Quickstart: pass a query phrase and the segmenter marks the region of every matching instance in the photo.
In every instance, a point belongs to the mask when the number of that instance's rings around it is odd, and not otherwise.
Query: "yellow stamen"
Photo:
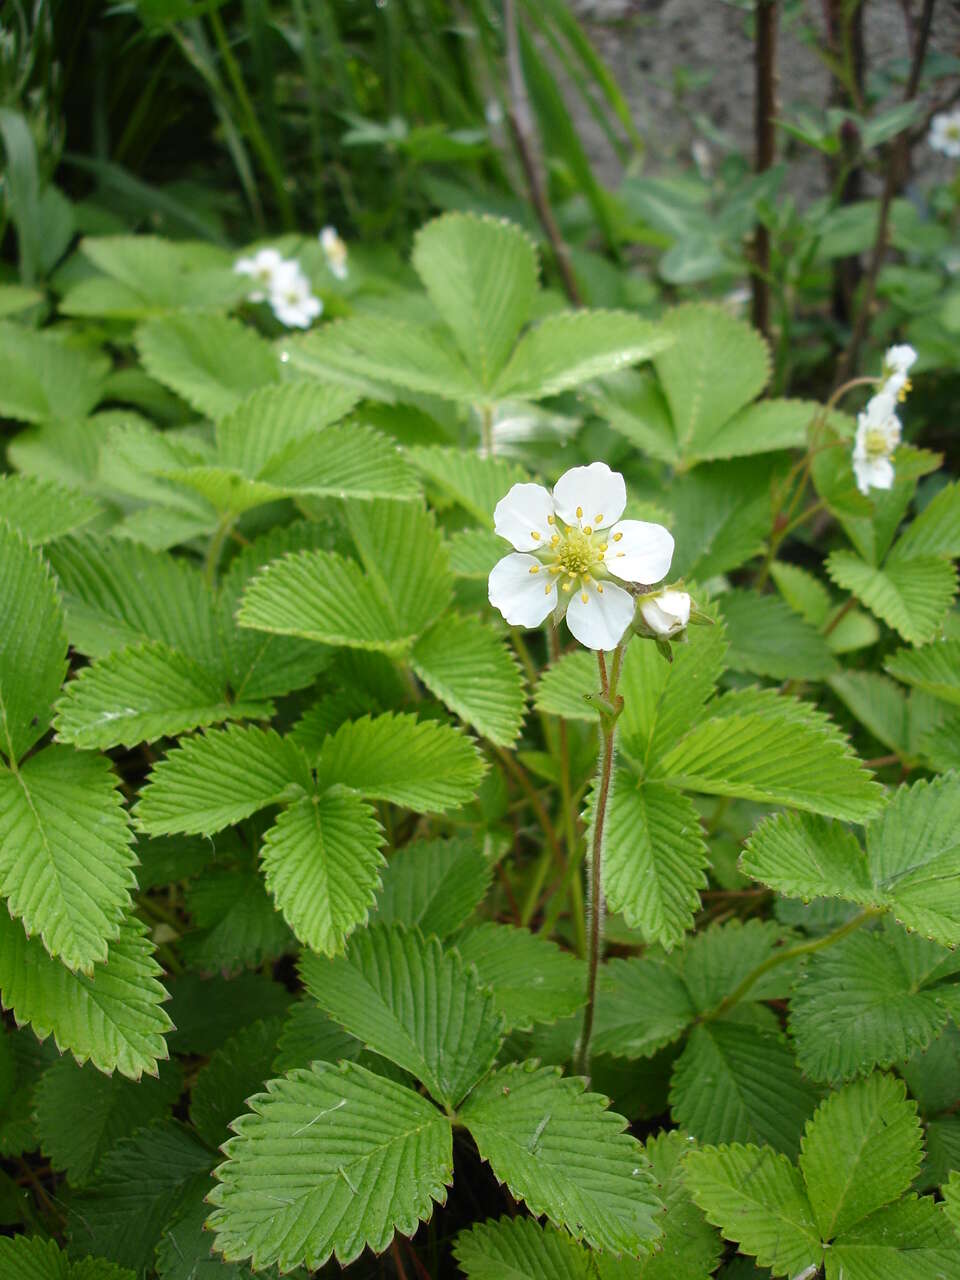
[[[563,572],[563,566],[559,564],[554,564],[549,567],[549,572],[553,574],[559,574]]]
[[[530,535],[535,541],[540,541],[541,535],[537,530],[533,530]]]
[[[912,383],[908,378],[898,393],[898,401],[905,402],[908,392],[912,390]]]
[[[576,509],[576,516],[578,520],[582,518],[583,514],[583,508],[579,506]]]
[[[597,590],[598,594],[603,594],[604,589],[602,583],[597,583]]]
[[[594,525],[598,526],[602,524],[603,520],[603,514],[599,512],[594,518]]]
[[[621,540],[623,536],[623,532],[618,532],[613,535],[613,541],[617,542]]]
[[[555,516],[550,514],[547,518],[547,523],[551,526],[555,524]]]
[[[589,586],[592,582],[592,577],[588,574],[583,575],[583,582]]]
[[[585,591],[581,593],[581,599],[583,604],[587,604],[589,601],[589,595]]]
[[[616,554],[616,558],[623,558],[626,554],[622,552],[617,552]]]
[[[585,526],[583,531],[587,535],[591,535],[593,531],[591,526]]]
[[[535,574],[539,573],[540,569],[540,565],[534,565],[530,567],[529,572],[531,574]]]
[[[598,549],[602,553],[606,552],[608,548],[608,543],[600,543]]]
[[[554,534],[551,538],[551,546],[555,546],[559,544],[560,540],[560,536],[558,534]]]
[[[548,582],[545,587],[545,594],[549,595],[551,591],[555,587],[553,583]]]

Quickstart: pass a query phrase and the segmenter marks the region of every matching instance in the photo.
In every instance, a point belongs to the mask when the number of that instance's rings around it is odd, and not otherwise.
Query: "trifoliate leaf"
[[[136,860],[130,848],[132,835],[109,761],[105,757],[80,753],[55,744],[24,761],[15,773],[0,765],[0,888],[11,916],[18,918],[29,935],[39,934],[47,951],[68,967],[92,976],[95,964],[106,962],[108,943],[118,937],[136,880],[131,869]]]
[[[821,1237],[826,1241],[845,1234],[858,1222],[906,1192],[920,1165],[923,1139],[915,1103],[907,1100],[904,1083],[889,1076],[875,1075],[832,1094],[819,1107],[805,1130],[799,1164]]]
[[[104,1157],[97,1175],[87,1190],[72,1200],[70,1224],[71,1246],[75,1253],[91,1251],[103,1255],[143,1276],[153,1265],[154,1250],[165,1225],[191,1188],[206,1180],[215,1156],[184,1127],[175,1121],[167,1121],[122,1140]]]
[[[353,795],[330,793],[302,796],[283,811],[264,839],[261,854],[267,886],[298,939],[313,950],[334,955],[354,928],[366,918],[380,883],[382,832],[371,807]]]
[[[711,1011],[761,965],[770,960],[784,941],[784,928],[775,921],[753,919],[742,922],[735,919],[722,924],[714,923],[686,940],[685,946],[672,957],[671,961],[683,979],[697,1012],[704,1013]],[[778,958],[778,964],[762,975],[743,994],[744,1002],[782,998],[787,996],[796,973],[796,965]]]
[[[673,966],[651,955],[610,960],[602,968],[599,982],[592,1047],[594,1053],[634,1059],[650,1057],[680,1036],[697,1013],[685,984]]]
[[[851,750],[846,740],[827,718],[789,697],[755,698],[732,694],[711,704],[712,717],[700,722],[657,762],[656,772],[662,779],[691,790],[781,804],[859,821],[875,813],[882,802],[882,791]]]
[[[413,465],[446,499],[460,506],[485,528],[492,531],[495,507],[513,485],[531,479],[526,470],[518,464],[496,456],[482,457],[454,447],[434,446],[419,446],[408,450],[408,456]],[[496,545],[501,555],[506,554],[506,543],[496,535],[491,545]]]
[[[343,956],[328,960],[305,953],[300,971],[308,991],[333,1018],[373,1050],[416,1075],[439,1101],[452,1106],[490,1069],[502,1039],[502,1022],[491,993],[480,986],[474,971],[466,966],[455,951],[445,950],[437,940],[394,926],[374,926],[353,936]]]
[[[448,726],[429,721],[418,721],[415,716],[389,714],[372,719],[368,717],[346,723],[325,741],[316,763],[319,789],[336,785],[347,786],[370,798],[384,800],[421,812],[444,812],[474,798],[487,766],[469,738]]]
[[[244,967],[258,967],[296,948],[296,940],[265,889],[262,877],[252,870],[212,867],[188,886],[185,903],[197,929],[180,939],[180,954],[189,967],[209,972],[229,972]]]
[[[832,1243],[826,1255],[826,1280],[902,1280],[908,1273],[911,1280],[954,1280],[960,1273],[957,1252],[957,1238],[945,1215],[931,1197],[908,1196],[895,1204],[886,1207],[859,1223]]]
[[[670,1096],[672,1118],[705,1143],[753,1141],[793,1155],[798,1151],[802,1126],[814,1109],[818,1093],[802,1078],[786,1038],[746,1024],[717,1020],[694,1027],[674,1068]],[[709,1090],[703,1087],[705,1081],[711,1081]]]
[[[828,559],[827,568],[833,582],[851,592],[877,616],[912,644],[923,644],[933,639],[941,626],[955,594],[957,586],[955,568],[946,560],[928,555],[888,562],[883,568],[873,567],[850,552],[833,551]]]
[[[232,412],[249,393],[266,384],[279,381],[280,365],[276,354],[269,344],[252,329],[231,318],[204,314],[182,314],[153,319],[142,325],[135,335],[143,366],[151,376],[174,391],[201,413],[215,419]]]
[[[815,628],[798,616],[784,603],[773,596],[745,590],[725,592],[719,602],[726,625],[729,644],[726,664],[736,670],[777,679],[820,680],[831,674],[838,668],[826,641]]]
[[[817,403],[797,399],[773,398],[748,405],[734,414],[711,437],[697,444],[697,456],[709,459],[732,458],[750,454],[804,446],[808,430],[822,410]],[[701,440],[701,432],[697,431],[696,438]]]
[[[767,1148],[738,1144],[691,1151],[685,1160],[685,1181],[694,1200],[713,1224],[745,1254],[756,1258],[760,1265],[771,1269],[775,1276],[813,1275],[823,1257],[820,1238],[801,1176],[786,1157]]]
[[[540,399],[653,357],[670,345],[670,336],[664,329],[629,313],[610,311],[560,312],[546,317],[520,339],[508,363],[496,379],[491,395],[496,399]]]
[[[264,807],[313,791],[307,760],[293,743],[270,730],[233,726],[223,730],[213,730],[183,742],[154,767],[135,812],[141,828],[150,834],[210,834],[243,820]]]
[[[431,301],[455,335],[462,354],[482,386],[489,389],[508,357],[520,330],[529,317],[537,287],[538,264],[535,248],[523,230],[509,222],[463,213],[450,213],[429,222],[416,234],[411,261],[424,284]]]
[[[272,1067],[283,1022],[278,1017],[252,1023],[217,1050],[199,1073],[191,1095],[190,1120],[200,1137],[214,1149],[227,1139],[230,1122],[242,1112],[247,1098],[261,1089],[273,1073]]]
[[[788,896],[808,899],[821,896],[843,897],[858,902],[868,902],[873,894],[867,858],[854,834],[838,822],[807,814],[781,813],[767,819],[758,826],[746,843],[739,863],[743,872]]]
[[[54,420],[75,422],[85,417],[100,399],[104,380],[109,370],[109,361],[102,355],[66,341],[62,335],[49,330],[40,332],[21,324],[1,323],[0,332],[0,412],[4,417],[36,423]]]
[[[413,670],[430,691],[482,735],[502,746],[511,746],[521,729],[525,708],[524,683],[517,660],[492,628],[475,619],[448,615],[432,626],[415,644],[410,659]]]
[[[0,1267],[6,1280],[134,1280],[134,1273],[103,1258],[85,1258],[80,1261],[71,1261],[53,1240],[45,1240],[38,1236],[19,1235],[13,1238],[0,1239]]]
[[[507,1028],[529,1028],[535,1023],[551,1023],[575,1013],[586,1002],[586,970],[581,961],[546,938],[509,925],[486,922],[468,929],[457,937],[455,945],[463,959],[476,967],[481,983],[492,990],[496,1007],[502,1015]]]
[[[615,777],[607,815],[603,867],[604,890],[609,909],[622,913],[629,926],[640,930],[647,942],[658,942],[669,948],[682,940],[685,932],[693,927],[695,913],[700,907],[699,890],[706,887],[707,850],[701,832],[698,814],[690,799],[671,787],[651,782],[638,782],[623,769]]]
[[[214,1171],[219,1182],[208,1198],[216,1206],[208,1222],[216,1234],[215,1248],[230,1262],[250,1257],[256,1270],[277,1262],[285,1271],[301,1263],[318,1270],[334,1252],[342,1267],[353,1261],[367,1245],[375,1252],[384,1251],[395,1231],[410,1235],[431,1215],[434,1202],[443,1203],[452,1177],[452,1132],[448,1119],[428,1101],[406,1088],[349,1062],[336,1067],[317,1061],[307,1070],[296,1070],[268,1083],[266,1091],[250,1099],[251,1110],[234,1121],[236,1136],[225,1145],[226,1162]]]
[[[648,1164],[640,1144],[624,1132],[626,1120],[607,1109],[602,1095],[584,1092],[585,1082],[579,1078],[563,1079],[558,1069],[527,1062],[510,1064],[489,1076],[471,1092],[459,1114],[497,1177],[538,1216],[543,1215],[594,1247],[637,1255],[650,1250],[659,1232],[658,1217],[660,1210]]]
[[[127,307],[119,310],[121,316],[136,316],[170,310],[233,306],[241,300],[249,288],[249,282],[233,270],[229,253],[221,247],[197,242],[173,242],[149,234],[85,237],[80,246],[84,256],[105,274],[110,284],[122,286],[117,298],[127,295]],[[71,291],[71,296],[84,287],[82,283]],[[96,277],[97,284],[107,283],[103,277]],[[95,311],[91,314],[111,314]]]
[[[812,957],[792,996],[790,1027],[796,1042],[798,1061],[806,1074],[814,1079],[834,1081],[848,1079],[878,1066],[886,1067],[910,1057],[927,1046],[948,1020],[949,1013],[936,984],[938,966],[951,955],[933,942],[897,931],[884,934],[857,934]]]
[[[109,945],[107,963],[95,966],[92,978],[73,973],[49,957],[38,939],[27,940],[20,924],[0,910],[0,994],[4,1008],[12,1009],[18,1025],[29,1023],[41,1041],[52,1033],[60,1051],[70,1051],[81,1065],[88,1060],[105,1073],[118,1069],[122,1074],[138,1080],[143,1072],[156,1075],[157,1061],[168,1056],[163,1037],[172,1023],[160,1006],[168,996],[157,979],[161,972],[142,924],[132,919],[125,923],[118,938]]]
[[[650,371],[625,370],[599,380],[584,393],[590,405],[596,413],[639,449],[665,462],[677,465],[682,459],[667,403],[658,381]]]
[[[341,387],[324,385],[312,379],[269,384],[249,394],[233,412],[217,421],[215,433],[218,459],[222,465],[252,479],[257,477],[270,461],[344,417],[357,403],[357,395]]]
[[[485,895],[493,874],[493,866],[471,839],[461,837],[447,840],[415,841],[392,854],[382,873],[382,887],[378,895],[374,918],[384,924],[396,923],[419,927],[425,936],[434,934],[443,939],[466,921]]]
[[[454,1252],[461,1269],[468,1280],[594,1280],[593,1257],[565,1232],[530,1218],[507,1217],[475,1224],[472,1229],[459,1232],[454,1245]]]
[[[0,520],[4,520],[31,544],[39,544],[49,542],[83,527],[100,516],[103,509],[96,500],[74,489],[28,475],[5,475],[0,478]]]
[[[39,550],[30,547],[22,535],[0,519],[0,559],[3,569],[0,604],[4,621],[0,634],[0,751],[13,764],[44,735],[50,722],[51,707],[65,675],[67,642],[63,626],[62,611],[54,580]]]
[[[222,682],[198,663],[161,644],[153,643],[116,651],[82,669],[67,686],[58,705],[55,725],[59,739],[83,748],[107,748],[176,736],[189,730],[233,719],[267,719],[272,712],[272,703],[234,702],[228,696]]]
[[[885,668],[890,675],[907,684],[920,689],[942,700],[960,706],[960,640],[955,639],[932,643],[920,649],[900,649],[886,661]]]
[[[177,1098],[182,1088],[182,1073],[175,1064],[162,1063],[157,1080],[146,1076],[135,1084],[118,1074],[104,1075],[90,1064],[80,1069],[68,1056],[50,1066],[40,1080],[35,1096],[38,1128],[44,1152],[55,1169],[65,1171],[72,1186],[82,1187],[95,1172],[104,1156],[122,1139],[160,1119]]]

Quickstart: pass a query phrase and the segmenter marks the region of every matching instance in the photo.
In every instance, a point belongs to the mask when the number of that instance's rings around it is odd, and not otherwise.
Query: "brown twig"
[[[578,307],[583,306],[583,298],[576,280],[569,249],[556,222],[537,156],[538,149],[535,127],[530,107],[520,54],[515,0],[504,0],[504,20],[509,93],[508,108],[508,120],[536,213],[550,243],[569,301]]]
[[[776,143],[776,66],[778,11],[778,0],[758,0],[755,12],[756,31],[755,40],[755,172],[759,175],[774,164]],[[753,257],[755,269],[751,276],[752,299],[752,323],[765,337],[769,337],[770,315],[770,230],[759,220],[754,229]]]
[[[843,382],[856,370],[860,352],[868,327],[875,299],[877,280],[887,246],[891,204],[907,160],[910,138],[909,133],[905,130],[896,138],[889,151],[884,186],[881,198],[875,238],[858,311],[850,342],[838,368],[838,381]],[[912,102],[916,95],[928,43],[935,0],[925,0],[915,40],[910,72],[903,99],[904,103]]]

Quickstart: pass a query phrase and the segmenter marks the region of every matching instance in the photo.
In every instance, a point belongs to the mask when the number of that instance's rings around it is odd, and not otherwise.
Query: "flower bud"
[[[671,637],[685,629],[690,619],[692,599],[686,592],[667,590],[654,597],[648,598],[641,603],[640,609],[644,622],[656,636]]]

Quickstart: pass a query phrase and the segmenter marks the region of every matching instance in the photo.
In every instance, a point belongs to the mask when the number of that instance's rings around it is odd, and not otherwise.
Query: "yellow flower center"
[[[866,454],[870,458],[887,457],[890,451],[890,443],[888,435],[884,430],[877,428],[866,430],[864,441]]]

